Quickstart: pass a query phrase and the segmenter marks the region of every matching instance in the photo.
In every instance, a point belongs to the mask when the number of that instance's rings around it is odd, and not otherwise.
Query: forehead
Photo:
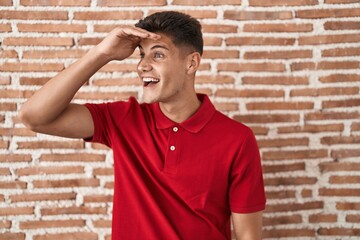
[[[175,51],[179,49],[173,44],[173,43],[170,37],[169,37],[164,34],[160,33],[161,38],[157,40],[149,39],[142,39],[139,44],[140,49],[146,50],[150,50],[152,47],[157,46],[161,46],[166,48],[170,51]]]

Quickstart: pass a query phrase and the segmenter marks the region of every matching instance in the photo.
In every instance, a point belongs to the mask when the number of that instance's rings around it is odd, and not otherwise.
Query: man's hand
[[[105,57],[108,61],[115,60],[121,60],[125,59],[131,55],[134,51],[142,39],[148,38],[156,40],[160,38],[160,35],[150,32],[140,28],[127,26],[125,27],[118,27],[112,30],[106,38],[93,49]]]

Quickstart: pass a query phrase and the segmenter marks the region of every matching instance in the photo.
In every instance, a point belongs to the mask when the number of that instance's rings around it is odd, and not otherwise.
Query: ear
[[[200,64],[201,58],[200,54],[197,52],[193,52],[187,56],[187,73],[190,74],[194,74],[198,69]]]

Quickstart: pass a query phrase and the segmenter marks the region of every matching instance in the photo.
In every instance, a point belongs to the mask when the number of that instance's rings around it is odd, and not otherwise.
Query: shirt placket
[[[177,169],[178,160],[180,151],[180,140],[179,142],[181,131],[179,127],[180,126],[175,126],[171,127],[169,136],[168,143],[166,158],[164,164],[164,172],[168,174],[175,174]]]

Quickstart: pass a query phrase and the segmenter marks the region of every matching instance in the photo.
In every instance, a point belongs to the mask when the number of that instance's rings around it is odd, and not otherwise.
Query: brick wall
[[[16,116],[22,103],[50,78],[80,57],[118,24],[134,24],[137,20],[155,11],[172,9],[183,11],[199,19],[202,23],[206,46],[202,66],[197,78],[197,89],[210,95],[217,108],[233,118],[250,126],[256,134],[261,151],[268,203],[264,218],[264,238],[341,239],[353,239],[360,234],[360,66],[360,0],[205,0],[195,1],[183,0],[119,1],[103,0],[0,0],[0,168],[0,239],[110,239],[113,182],[112,155],[108,149],[100,145],[37,134],[25,129]],[[141,95],[141,86],[134,72],[138,53],[123,62],[112,62],[102,68],[76,96],[75,103],[111,101]]]

